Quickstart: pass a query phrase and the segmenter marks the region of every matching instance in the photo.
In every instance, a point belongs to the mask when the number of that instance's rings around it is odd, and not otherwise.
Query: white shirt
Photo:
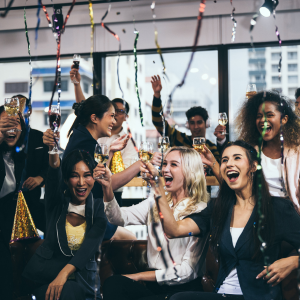
[[[0,192],[0,198],[1,198],[9,194],[10,193],[15,191],[16,187],[16,181],[14,171],[14,162],[11,156],[11,152],[8,152],[3,154],[3,158],[4,162],[6,175]]]
[[[176,268],[178,275],[181,279],[179,282],[177,279],[172,262],[168,254],[167,247],[167,242],[165,238],[162,226],[160,222],[156,229],[169,268],[166,269],[160,253],[157,250],[157,244],[153,229],[150,223],[151,218],[150,209],[155,202],[152,193],[146,200],[130,207],[119,207],[117,202],[114,198],[111,202],[104,202],[105,208],[105,212],[110,223],[121,226],[134,225],[147,225],[148,232],[147,255],[149,268],[158,269],[155,271],[156,279],[159,284],[176,285],[188,282],[202,275],[199,271],[199,264],[198,264],[202,249],[199,247],[200,239],[194,236],[169,240],[169,245],[173,258],[176,263]],[[188,198],[178,203],[174,210],[174,218],[179,221],[178,214],[187,206]],[[208,205],[202,201],[195,212],[199,212],[205,208]],[[183,215],[180,220],[184,218]]]
[[[286,195],[282,187],[282,180],[281,182],[282,177],[281,168],[281,158],[276,159],[272,159],[266,156],[261,151],[261,163],[263,172],[269,187],[270,194],[273,196],[278,197],[286,197]]]
[[[227,294],[237,295],[241,295],[243,294],[241,289],[240,286],[236,268],[234,268],[228,275],[223,282],[223,283],[220,287],[218,293]],[[230,230],[232,238],[233,247],[235,248],[238,239],[244,229],[245,228],[236,228],[230,227]]]
[[[125,168],[128,168],[134,161],[134,159],[138,160],[138,154],[134,147],[133,143],[132,142],[130,138],[126,146],[121,152],[122,157]],[[128,134],[124,131],[123,127],[121,131],[121,132],[110,137],[106,137],[100,138],[98,139],[98,143],[103,143],[108,145],[108,147],[110,147],[111,143],[118,138],[125,134]]]

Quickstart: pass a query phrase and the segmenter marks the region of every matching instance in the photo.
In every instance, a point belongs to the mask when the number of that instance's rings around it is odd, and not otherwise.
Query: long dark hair
[[[273,103],[276,106],[277,110],[283,114],[283,116],[287,115],[288,119],[287,123],[282,127],[283,129],[284,142],[287,147],[291,148],[295,148],[299,146],[300,142],[300,120],[297,116],[293,110],[291,101],[287,98],[278,94],[277,92],[273,91],[266,91],[266,97],[264,98],[264,92],[258,93],[249,99],[245,101],[239,111],[237,116],[235,120],[235,128],[239,139],[243,140],[250,144],[254,146],[256,145],[260,135],[259,131],[257,130],[256,123],[257,114],[259,107],[264,101]]]
[[[90,121],[90,115],[95,114],[100,120],[103,116],[109,109],[113,104],[109,99],[109,98],[103,95],[94,95],[85,100],[80,102],[81,103],[75,103],[73,104],[73,108],[75,111],[76,118],[68,133],[68,137],[72,133],[73,129],[78,127],[79,124],[86,126]]]
[[[20,152],[15,150],[18,149],[22,147],[24,142],[24,140],[26,133],[26,126],[23,118],[20,112],[19,114],[21,126],[21,130],[22,130],[21,134],[14,147],[9,147],[5,141],[3,141],[0,145],[0,153],[2,154],[9,151],[12,151],[12,157],[14,160],[20,156],[24,157],[23,156],[23,151]],[[3,105],[1,106],[0,107],[0,116],[5,110],[4,105]]]
[[[223,180],[217,197],[215,201],[212,217],[211,244],[213,250],[216,256],[217,254],[217,245],[221,237],[230,208],[236,201],[236,195],[234,190],[229,187],[225,180]],[[261,235],[268,245],[272,244],[273,232],[273,211],[272,200],[268,186],[262,171],[261,178],[262,178],[261,185],[261,211],[264,216],[263,229]],[[252,146],[241,140],[236,140],[238,141],[228,143],[224,148],[222,154],[224,153],[224,150],[232,146],[239,146],[245,150],[249,163],[249,180],[252,181],[252,194],[257,204],[259,195],[257,185],[257,172],[252,173],[253,177],[250,171],[258,161],[257,152]],[[258,239],[257,231],[258,225],[253,228],[253,234],[255,249],[255,253],[253,258],[258,258],[260,255],[260,243]],[[255,205],[256,220],[256,224],[258,224],[257,205]]]
[[[76,150],[71,151],[62,161],[62,175],[64,180],[66,181],[70,178],[76,164],[82,161],[86,164],[92,174],[95,167],[95,162],[93,158],[91,157],[89,153],[83,150],[76,149]]]

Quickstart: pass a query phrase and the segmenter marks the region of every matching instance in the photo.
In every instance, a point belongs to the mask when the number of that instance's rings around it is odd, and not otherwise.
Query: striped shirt
[[[192,136],[186,134],[177,130],[177,129],[171,127],[165,119],[165,135],[169,137],[171,147],[172,146],[183,146],[187,147],[192,148],[193,143],[192,138]],[[161,99],[159,98],[154,97],[153,99],[152,110],[152,121],[158,132],[162,135],[163,135],[163,122],[162,115],[161,117],[160,113],[162,110],[162,106]],[[211,140],[206,139],[206,145],[208,149],[212,152],[217,161],[220,161],[220,155],[216,145],[210,141]]]

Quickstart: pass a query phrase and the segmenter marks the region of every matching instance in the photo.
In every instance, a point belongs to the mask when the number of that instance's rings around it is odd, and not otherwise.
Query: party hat
[[[23,194],[22,191],[19,191],[16,209],[14,220],[14,223],[10,242],[13,242],[26,239],[33,239],[31,238],[39,239],[40,237],[38,234],[37,230],[29,210]]]
[[[111,172],[115,174],[120,172],[124,171],[125,167],[123,161],[121,153],[121,151],[116,151],[113,156],[111,160],[110,167]]]

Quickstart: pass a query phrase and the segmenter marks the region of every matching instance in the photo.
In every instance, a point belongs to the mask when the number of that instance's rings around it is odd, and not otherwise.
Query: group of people
[[[236,299],[282,299],[279,283],[298,267],[299,256],[296,251],[284,259],[280,257],[280,245],[285,240],[295,249],[300,248],[300,120],[287,99],[274,92],[261,92],[244,102],[238,114],[235,125],[239,139],[228,143],[223,133],[226,127],[219,125],[215,130],[216,144],[207,140],[202,152],[198,153],[192,147],[194,137],[204,137],[209,126],[209,115],[204,107],[192,107],[186,113],[190,136],[173,128],[161,116],[161,81],[159,76],[153,76],[151,81],[154,93],[152,109],[152,120],[159,133],[169,137],[171,146],[164,154],[156,153],[148,164],[138,160],[138,154],[122,127],[128,117],[129,107],[128,102],[118,98],[112,101],[103,95],[95,95],[85,99],[80,86],[80,72],[73,67],[69,75],[77,81],[74,85],[76,102],[73,106],[76,118],[69,132],[69,141],[61,159],[58,154],[49,154],[60,135],[49,130],[43,133],[31,128],[27,136],[22,111],[15,117],[8,117],[2,105],[0,109],[0,277],[0,292],[4,299],[11,299],[13,287],[12,272],[9,244],[16,205],[17,191],[22,190],[35,223],[45,234],[45,239],[26,266],[22,276],[35,282],[37,287],[34,293],[37,300],[94,299],[114,300],[129,299],[155,300],[166,299],[221,299],[225,297]],[[104,240],[119,239],[135,239],[134,235],[123,227],[129,225],[146,225],[148,230],[147,258],[150,271],[131,274],[115,275],[100,283],[97,267],[96,254]],[[121,202],[120,189],[140,172],[144,173],[152,188],[148,198],[134,206],[124,207]],[[202,253],[201,243],[208,235],[212,251],[220,264],[214,292],[210,293],[203,292],[201,282],[204,266],[200,257]],[[116,151],[121,151],[125,167],[124,171],[112,175],[108,165],[94,162],[95,145],[103,141],[110,147],[109,161]],[[221,185],[216,199],[209,199],[203,165],[209,166]],[[174,261],[166,254],[168,267],[166,268],[161,252],[157,251],[158,239],[164,254],[171,250]],[[44,204],[40,200],[41,188],[45,184]],[[20,102],[27,99],[21,95],[16,95]],[[264,257],[268,257],[268,272],[265,265]],[[264,130],[264,136],[260,146],[258,141]],[[262,150],[260,159],[258,155],[259,146]],[[23,151],[15,151],[22,144]],[[155,230],[153,222],[159,223]]]

